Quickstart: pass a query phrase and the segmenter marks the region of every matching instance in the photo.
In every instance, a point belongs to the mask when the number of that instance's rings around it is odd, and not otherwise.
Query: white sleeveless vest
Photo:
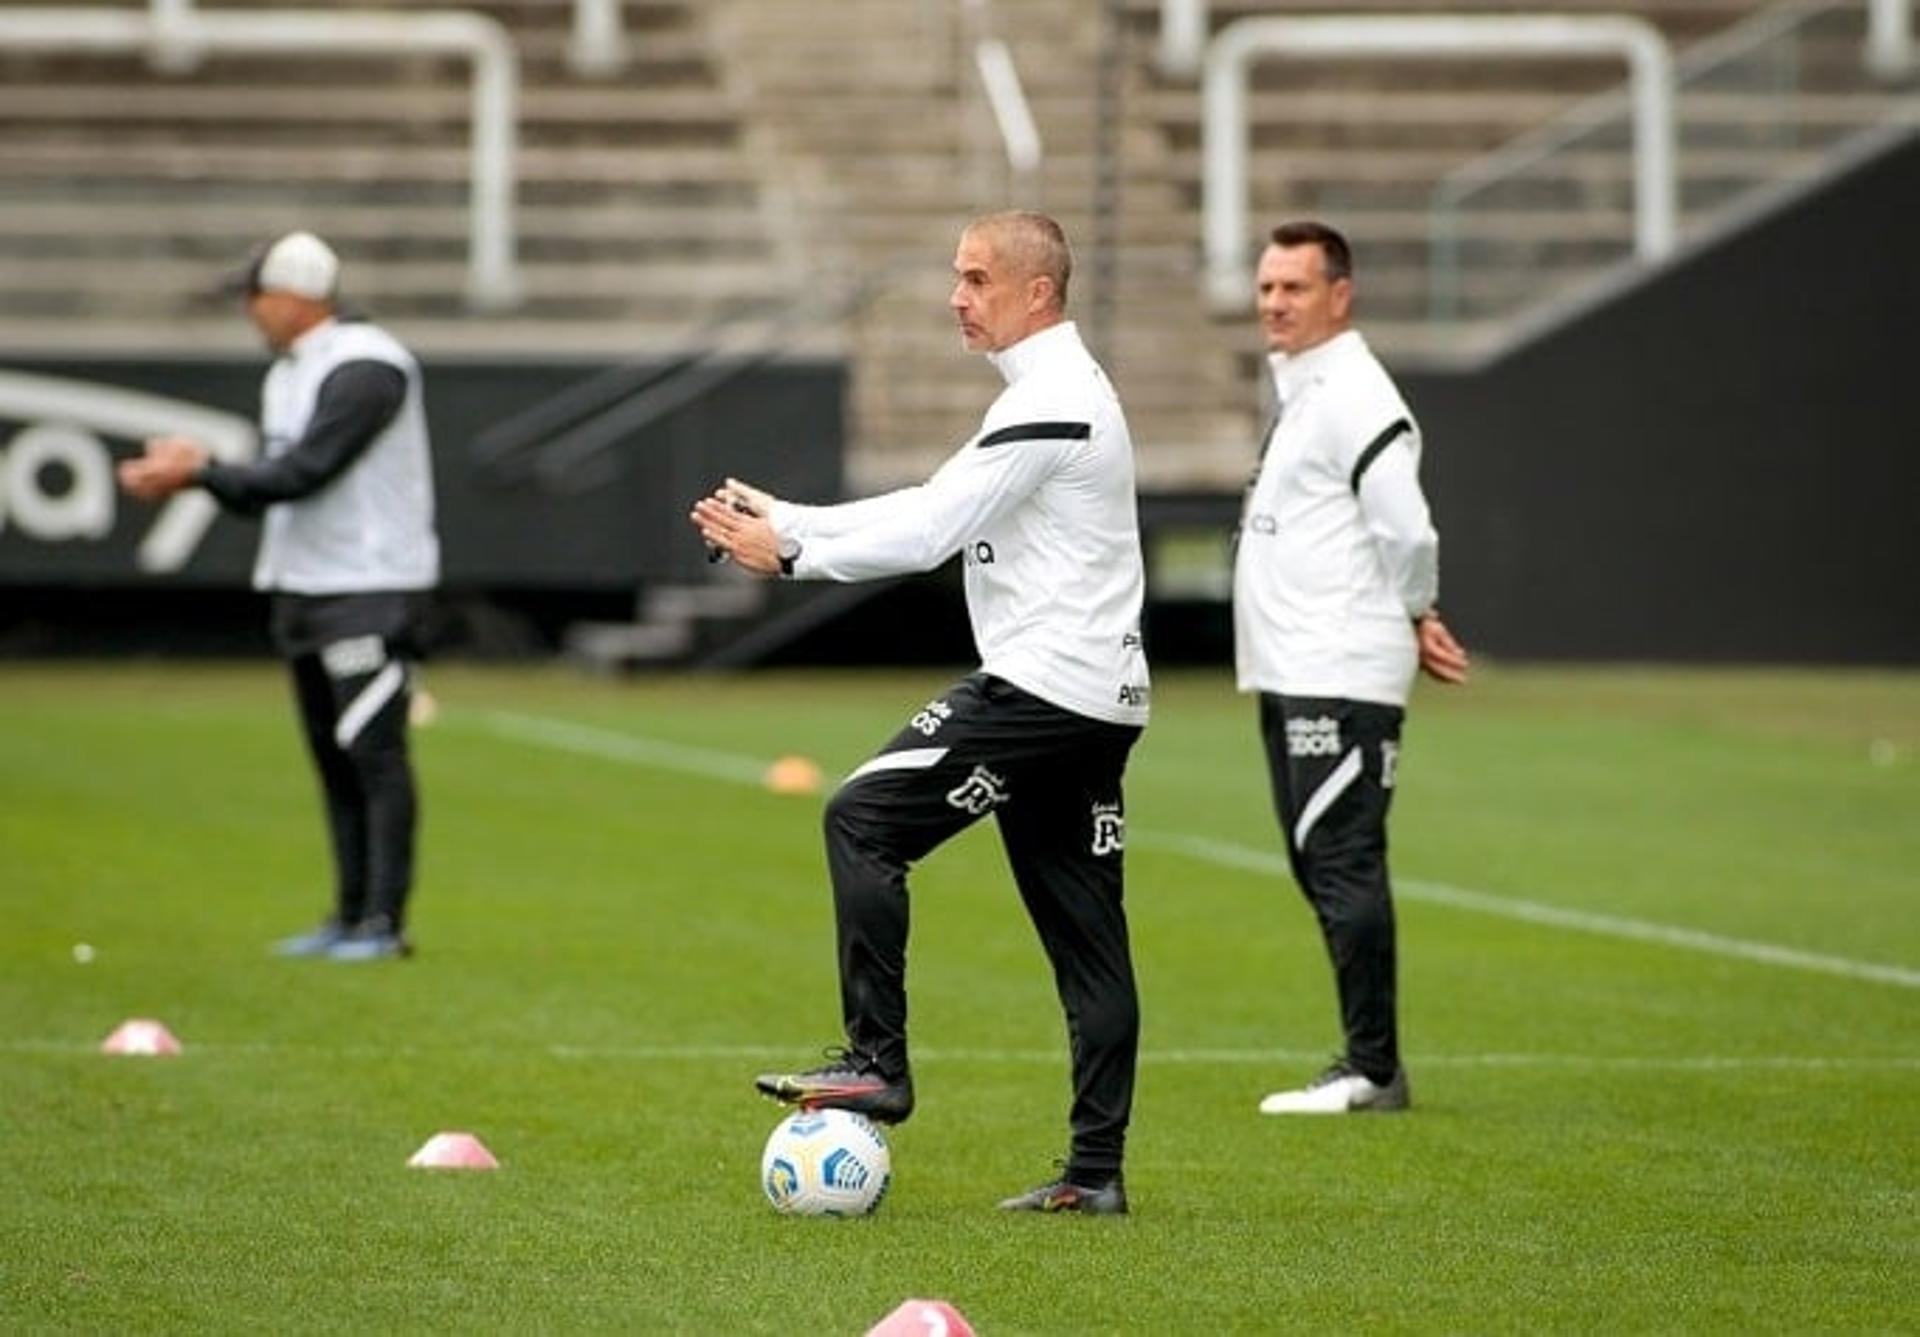
[[[262,393],[263,450],[269,459],[285,452],[304,436],[313,417],[319,389],[330,374],[345,363],[371,360],[393,365],[406,376],[406,397],[393,419],[338,477],[310,496],[268,507],[253,579],[255,588],[305,594],[427,589],[439,581],[439,547],[435,529],[432,469],[419,366],[410,353],[385,331],[368,323],[333,321],[311,330],[268,370]]]

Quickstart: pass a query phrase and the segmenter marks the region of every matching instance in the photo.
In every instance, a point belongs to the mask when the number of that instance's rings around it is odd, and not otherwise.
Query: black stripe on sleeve
[[[983,436],[976,444],[983,449],[1007,443],[1030,440],[1085,440],[1091,437],[1091,424],[1086,422],[1054,421],[1042,421],[1019,424],[1000,429]]]
[[[1412,433],[1412,424],[1408,419],[1402,418],[1394,422],[1369,443],[1362,451],[1350,475],[1350,487],[1354,494],[1358,494],[1363,476],[1380,454],[1400,435]]]

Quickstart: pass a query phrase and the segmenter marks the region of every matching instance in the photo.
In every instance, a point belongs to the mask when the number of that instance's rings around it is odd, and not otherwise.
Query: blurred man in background
[[[797,506],[733,480],[693,510],[705,540],[753,572],[847,582],[932,569],[959,551],[981,668],[920,710],[884,749],[845,780],[826,808],[826,841],[836,909],[845,1047],[824,1068],[759,1077],[760,1091],[791,1104],[847,1108],[890,1123],[908,1118],[914,1102],[906,1033],[907,868],[988,812],[995,814],[1021,896],[1052,964],[1070,1035],[1073,1078],[1070,1149],[1059,1178],[1000,1204],[1006,1210],[1118,1215],[1128,1210],[1121,1169],[1134,1087],[1139,1013],[1123,899],[1123,774],[1129,752],[1148,719],[1148,676],[1139,630],[1144,587],[1129,431],[1114,390],[1064,313],[1072,259],[1059,224],[1041,214],[1011,213],[979,218],[962,233],[950,303],[965,349],[985,353],[1008,382],[976,433],[924,485],[833,506]]]
[[[1270,352],[1278,412],[1243,509],[1233,584],[1239,689],[1256,694],[1273,795],[1294,876],[1319,922],[1333,964],[1345,1036],[1341,1057],[1306,1087],[1269,1094],[1259,1106],[1267,1114],[1391,1111],[1407,1108],[1411,1095],[1398,1048],[1396,935],[1388,873],[1386,827],[1404,712],[1417,664],[1443,683],[1465,682],[1469,658],[1437,615],[1438,541],[1417,476],[1421,435],[1395,385],[1350,321],[1353,298],[1352,255],[1342,234],[1318,222],[1296,222],[1275,229],[1257,269],[1257,310]]]
[[[321,926],[275,945],[281,955],[363,961],[407,956],[406,911],[413,880],[418,804],[407,742],[412,669],[426,594],[438,581],[439,560],[429,442],[418,363],[390,334],[337,310],[340,264],[333,250],[311,233],[295,231],[259,250],[236,281],[250,318],[276,356],[262,388],[262,459],[242,464],[214,462],[201,444],[177,436],[150,439],[143,455],[120,465],[121,484],[136,497],[156,502],[185,487],[202,487],[230,512],[265,516],[253,584],[269,593],[273,642],[289,663],[298,708],[324,797],[336,874],[335,908]]]

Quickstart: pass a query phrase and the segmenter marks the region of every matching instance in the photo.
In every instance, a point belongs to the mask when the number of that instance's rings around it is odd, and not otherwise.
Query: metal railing
[[[568,49],[569,66],[577,74],[589,77],[609,77],[625,69],[629,55],[624,29],[621,0],[575,0],[572,34]]]
[[[1236,309],[1247,302],[1249,184],[1247,91],[1252,64],[1262,57],[1313,58],[1366,56],[1453,59],[1481,56],[1622,56],[1628,61],[1633,98],[1636,254],[1648,261],[1666,255],[1675,245],[1677,204],[1672,59],[1666,39],[1646,21],[1622,16],[1519,15],[1442,17],[1251,18],[1227,25],[1208,46],[1203,75],[1203,231],[1206,296],[1217,309]]]
[[[683,407],[713,393],[742,374],[788,353],[797,334],[844,322],[891,290],[904,274],[925,265],[925,257],[917,254],[865,260],[856,271],[821,271],[800,294],[711,321],[681,341],[687,352],[670,360],[617,364],[584,378],[533,407],[494,424],[473,438],[467,450],[473,466],[492,483],[507,486],[529,483],[552,494],[576,494],[609,485],[628,465],[620,453],[644,432]]]
[[[1210,20],[1210,0],[1162,0],[1158,53],[1158,66],[1168,77],[1191,78],[1200,71]],[[1912,32],[1913,0],[1869,0],[1869,25],[1864,59],[1869,71],[1882,78],[1901,78],[1911,71],[1915,61]]]
[[[1914,64],[1912,29],[1912,0],[1869,0],[1868,34],[1864,59],[1869,71],[1881,78],[1900,78],[1912,71]]]
[[[1206,45],[1210,16],[1207,0],[1162,0],[1157,62],[1162,74],[1177,78],[1190,78],[1199,73]]]
[[[998,32],[991,0],[961,0],[960,13],[963,30],[970,35],[970,52],[974,71],[999,135],[1010,175],[1023,186],[1031,182],[1044,161],[1044,146],[1008,43]]]
[[[1810,57],[1810,48],[1837,44],[1863,20],[1861,0],[1788,0],[1718,32],[1684,51],[1675,63],[1674,84],[1678,106],[1677,144],[1702,155],[1693,173],[1681,179],[1679,210],[1696,221],[1728,209],[1785,174],[1805,169],[1806,158],[1883,116],[1888,103],[1862,77],[1835,89],[1835,72]],[[1548,198],[1592,211],[1610,209],[1610,177],[1593,170],[1596,160],[1625,152],[1631,106],[1626,89],[1614,88],[1581,101],[1561,116],[1453,169],[1435,185],[1429,205],[1429,319],[1442,322],[1502,315],[1501,304],[1470,296],[1473,275],[1532,264],[1525,239],[1499,240],[1495,214],[1537,213]],[[1860,93],[1858,120],[1836,119],[1829,107],[1813,120],[1803,94],[1820,89]],[[1624,257],[1612,241],[1613,256],[1590,259],[1588,273]],[[1476,209],[1490,221],[1486,227],[1471,224]],[[1729,151],[1754,158],[1747,164],[1728,158]]]
[[[85,6],[61,9],[0,8],[0,50],[145,53],[155,69],[176,74],[190,71],[209,52],[301,57],[424,54],[456,56],[472,62],[468,301],[477,308],[498,309],[514,306],[520,299],[515,233],[518,54],[504,26],[486,15],[462,11],[430,11],[406,14],[363,11],[195,11],[192,0],[151,0],[146,12]]]

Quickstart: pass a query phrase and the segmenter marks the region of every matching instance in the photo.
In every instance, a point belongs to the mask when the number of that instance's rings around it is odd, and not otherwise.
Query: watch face
[[[778,541],[777,555],[784,562],[791,562],[797,558],[801,551],[801,544],[796,539],[784,538]]]

